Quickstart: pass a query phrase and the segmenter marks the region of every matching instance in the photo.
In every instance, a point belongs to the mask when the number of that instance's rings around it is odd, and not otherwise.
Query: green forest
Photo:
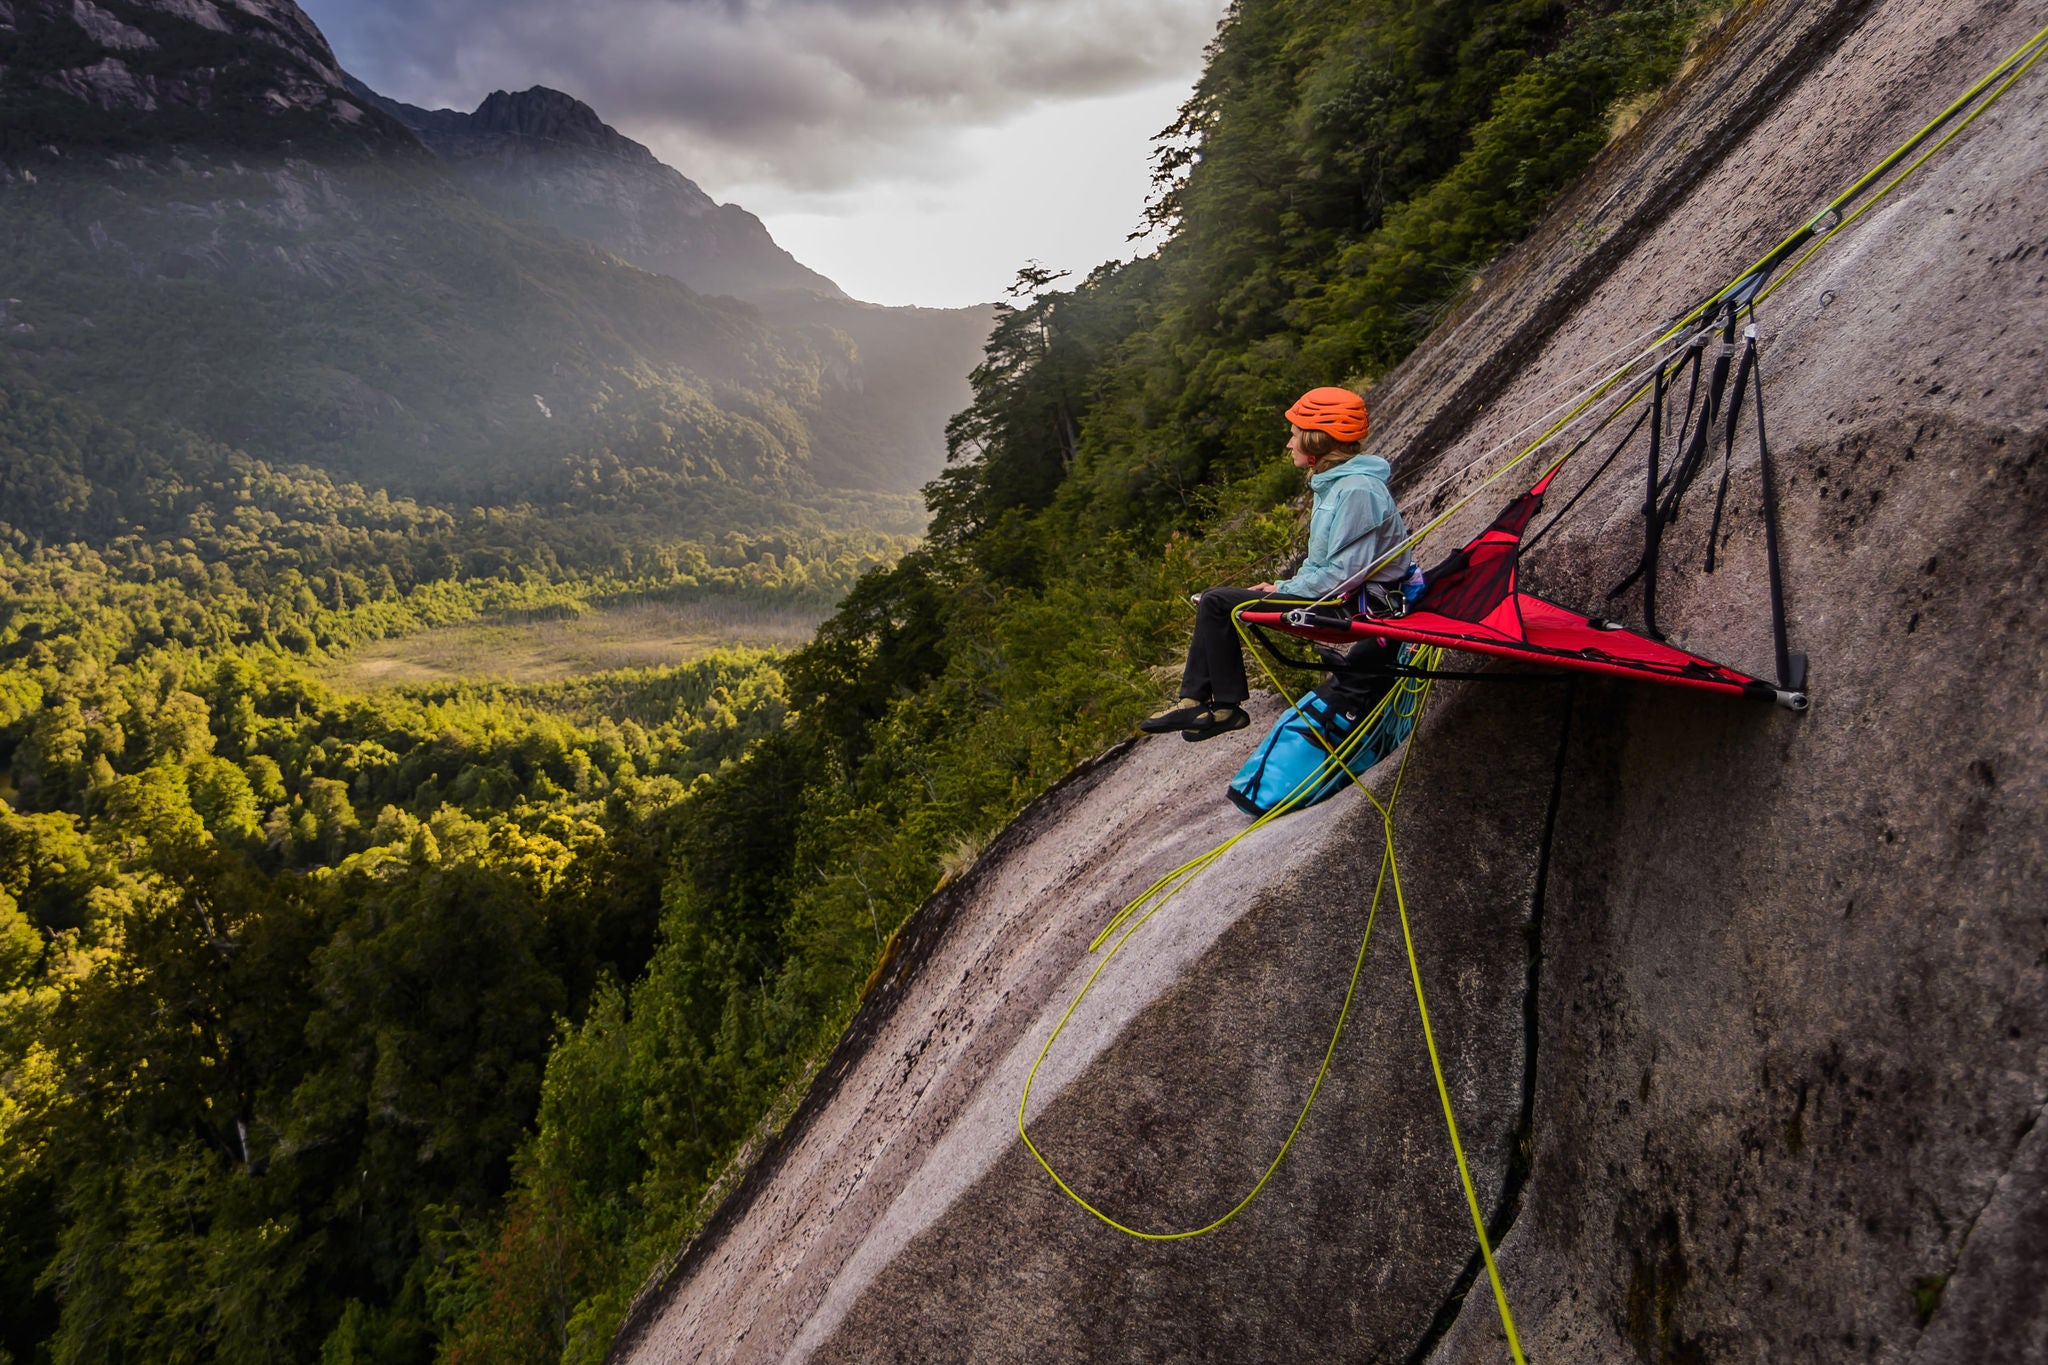
[[[1027,267],[997,322],[916,543],[739,478],[695,481],[728,505],[682,529],[643,515],[628,465],[570,462],[586,484],[494,506],[415,501],[207,436],[85,406],[15,372],[0,389],[0,761],[0,1361],[586,1362],[600,1360],[636,1289],[700,1224],[830,1051],[902,921],[1031,799],[1161,701],[1187,639],[1189,590],[1272,573],[1303,534],[1299,476],[1280,458],[1287,401],[1324,382],[1370,390],[1670,78],[1720,6],[1699,0],[1237,0],[1216,36],[1200,84],[1157,148],[1152,254],[1072,280]],[[316,667],[354,645],[458,621],[715,595],[834,608],[812,643],[787,655],[730,650],[686,665],[521,687],[475,683],[343,694]]]

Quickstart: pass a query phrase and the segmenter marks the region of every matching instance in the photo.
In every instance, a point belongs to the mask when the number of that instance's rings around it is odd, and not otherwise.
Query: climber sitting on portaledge
[[[1363,398],[1348,390],[1327,387],[1311,390],[1285,412],[1292,429],[1286,448],[1295,466],[1309,472],[1313,500],[1307,556],[1297,573],[1277,583],[1210,588],[1197,597],[1197,619],[1180,690],[1181,704],[1141,722],[1140,729],[1149,733],[1181,732],[1186,740],[1198,741],[1246,726],[1250,721],[1241,704],[1250,696],[1242,647],[1231,612],[1248,601],[1282,599],[1307,603],[1321,600],[1404,543],[1408,534],[1387,483],[1391,468],[1385,459],[1360,453],[1369,422]],[[1365,609],[1399,608],[1406,558],[1384,566],[1362,589]]]

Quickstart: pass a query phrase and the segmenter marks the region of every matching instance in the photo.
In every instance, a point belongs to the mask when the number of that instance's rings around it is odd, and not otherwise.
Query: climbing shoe
[[[1250,724],[1250,717],[1246,711],[1234,704],[1218,703],[1206,708],[1191,722],[1181,727],[1183,740],[1197,742],[1246,727]]]
[[[1186,701],[1177,707],[1160,712],[1140,722],[1138,728],[1143,732],[1151,734],[1161,734],[1184,731],[1210,713],[1210,703],[1199,701]]]

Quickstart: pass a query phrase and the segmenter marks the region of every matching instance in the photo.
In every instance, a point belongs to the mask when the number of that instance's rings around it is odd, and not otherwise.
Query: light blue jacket
[[[1296,574],[1275,584],[1276,594],[1302,598],[1319,599],[1402,544],[1409,533],[1386,483],[1392,467],[1384,458],[1361,454],[1309,479],[1313,500],[1307,557]],[[1401,579],[1407,565],[1398,561],[1383,568],[1374,581],[1391,582]]]

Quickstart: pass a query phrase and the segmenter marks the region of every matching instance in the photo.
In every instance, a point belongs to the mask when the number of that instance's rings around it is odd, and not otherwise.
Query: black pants
[[[1231,618],[1233,609],[1244,603],[1275,598],[1275,594],[1225,586],[1210,588],[1200,595],[1196,623],[1180,690],[1183,699],[1224,704],[1240,704],[1250,696],[1242,644]]]

